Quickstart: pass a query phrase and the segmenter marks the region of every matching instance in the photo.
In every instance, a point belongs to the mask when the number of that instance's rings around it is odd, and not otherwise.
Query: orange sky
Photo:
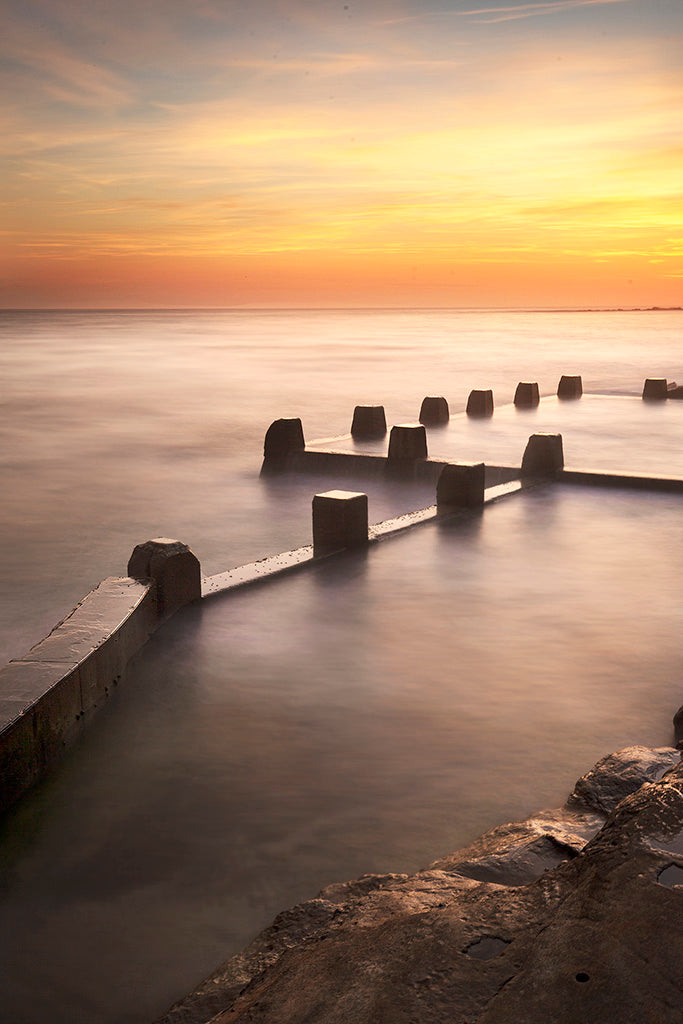
[[[0,302],[4,307],[457,305],[628,306],[683,304],[683,72],[683,4],[678,0],[554,0],[530,4],[445,2],[429,10],[414,1],[373,0],[357,5],[316,0],[231,2],[163,0],[112,5],[105,0],[29,0],[4,14],[3,130],[2,261],[0,267]]]

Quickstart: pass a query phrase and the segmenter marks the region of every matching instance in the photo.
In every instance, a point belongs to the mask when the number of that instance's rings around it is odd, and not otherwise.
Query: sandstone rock
[[[674,740],[675,746],[680,750],[683,746],[683,705],[676,713],[673,718],[674,732]]]
[[[560,864],[577,856],[604,822],[604,816],[596,813],[565,810],[547,811],[521,822],[501,825],[486,833],[469,846],[433,863],[430,867],[455,872],[480,880],[511,886],[525,885]]]
[[[320,1024],[596,1024],[680,1024],[683,1001],[683,887],[676,882],[683,877],[683,766],[679,763],[657,781],[647,782],[625,798],[608,817],[575,807],[543,813],[520,824],[496,828],[466,849],[416,874],[371,876],[326,888],[318,898],[279,916],[272,926],[162,1019],[167,1024]],[[456,873],[456,869],[516,850],[529,843],[540,843],[539,867],[547,844],[570,857],[526,885],[501,885]],[[604,759],[585,778],[595,780],[613,770],[630,786],[645,773],[657,774],[678,757],[675,751],[632,749]],[[613,799],[612,791],[600,797],[602,805]],[[602,820],[601,830],[586,842]]]
[[[652,749],[639,746],[634,746],[611,754],[602,759],[585,775],[578,780],[570,797],[570,804],[583,805],[608,815],[621,800],[638,789],[645,783],[659,779],[671,768],[680,762],[680,754],[671,748]]]

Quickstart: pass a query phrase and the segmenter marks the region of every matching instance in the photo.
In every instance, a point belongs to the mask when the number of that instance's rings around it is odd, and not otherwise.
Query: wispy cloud
[[[549,2],[473,9],[465,11],[457,12],[458,15],[477,19],[480,23],[490,24],[523,18],[560,13],[578,8],[628,3],[633,0],[559,0],[555,2]],[[493,17],[480,18],[481,15],[493,15]]]
[[[497,6],[459,10],[445,10],[423,11],[419,13],[385,20],[383,24],[396,24],[420,21],[426,18],[450,18],[458,17],[471,19],[483,24],[491,24],[505,21],[564,12],[572,9],[617,4],[630,3],[634,0],[547,0],[547,2]],[[492,17],[479,17],[483,15],[492,15]]]

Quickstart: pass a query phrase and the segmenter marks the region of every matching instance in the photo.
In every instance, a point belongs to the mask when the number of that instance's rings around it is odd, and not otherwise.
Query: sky
[[[683,2],[679,0],[550,0],[522,3],[499,0],[364,0],[1,0],[0,90],[2,94],[0,306],[7,308],[471,306],[683,306]]]

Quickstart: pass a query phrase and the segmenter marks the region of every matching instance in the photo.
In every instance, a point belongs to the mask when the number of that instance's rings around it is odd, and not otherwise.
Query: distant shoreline
[[[207,307],[12,307],[0,308],[0,313],[58,313],[62,314],[85,313],[186,313],[240,312],[268,313],[355,312],[449,312],[472,313],[586,313],[597,314],[601,313],[650,312],[683,312],[683,306],[665,307],[658,306],[642,307],[505,307],[413,306],[303,307],[257,307],[243,306]]]

